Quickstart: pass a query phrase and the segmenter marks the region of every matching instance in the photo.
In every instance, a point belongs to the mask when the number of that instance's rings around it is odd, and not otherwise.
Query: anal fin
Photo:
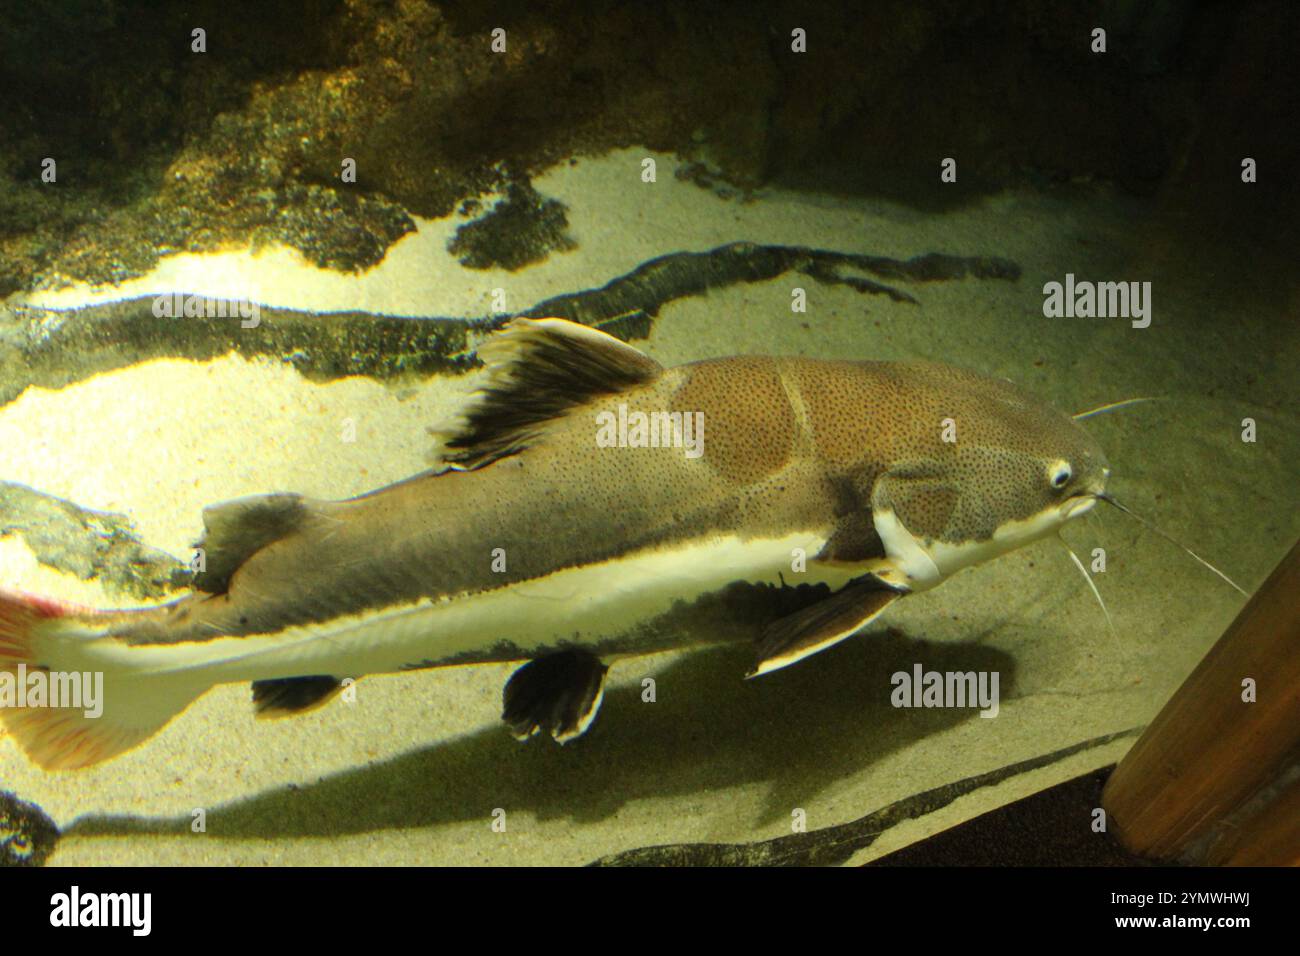
[[[516,669],[503,690],[503,719],[517,738],[526,739],[541,731],[548,733],[558,742],[562,744],[583,734],[593,721],[603,699],[604,682],[608,667],[594,654],[581,650],[564,650],[533,660]]]
[[[746,676],[755,677],[787,666],[850,637],[907,592],[881,587],[877,582],[853,581],[828,598],[769,624],[758,644],[756,665]]]
[[[298,677],[253,681],[252,685],[253,699],[257,718],[276,718],[303,713],[324,705],[341,686],[342,680],[331,676],[314,675]]]

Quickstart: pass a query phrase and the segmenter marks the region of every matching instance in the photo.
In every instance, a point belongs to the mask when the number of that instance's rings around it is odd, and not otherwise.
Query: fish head
[[[949,463],[953,480],[971,497],[978,500],[989,519],[985,527],[1003,529],[1026,523],[1045,522],[1053,530],[1092,508],[1104,492],[1110,472],[1109,461],[1097,441],[1079,422],[1010,382],[1002,379],[975,378],[966,385],[964,416],[967,434],[954,444],[956,453]]]
[[[1095,440],[1076,420],[1005,380],[943,366],[925,366],[909,382],[908,444],[877,480],[872,500],[873,522],[888,555],[895,583],[915,588],[932,586],[951,574],[1057,532],[1063,525],[1091,510],[1104,492],[1110,469],[1107,457]]]

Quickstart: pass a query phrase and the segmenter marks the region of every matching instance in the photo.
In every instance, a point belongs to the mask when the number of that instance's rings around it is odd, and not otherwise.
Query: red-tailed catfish
[[[742,356],[667,367],[610,335],[565,321],[516,319],[484,345],[485,383],[445,431],[441,466],[351,501],[325,501],[279,492],[206,508],[201,567],[190,594],[162,606],[126,611],[92,611],[10,592],[0,594],[0,677],[9,679],[0,717],[33,760],[48,768],[79,768],[138,746],[214,684],[252,681],[254,706],[263,716],[297,712],[330,700],[343,680],[369,674],[496,661],[524,661],[505,687],[504,719],[520,738],[543,732],[562,742],[585,732],[599,707],[609,659],[704,643],[752,641],[755,676],[790,664],[855,634],[899,597],[932,587],[955,572],[1052,533],[1096,504],[1109,472],[1104,454],[1077,422],[1003,380],[940,364]],[[23,690],[102,673],[100,713],[23,696]]]

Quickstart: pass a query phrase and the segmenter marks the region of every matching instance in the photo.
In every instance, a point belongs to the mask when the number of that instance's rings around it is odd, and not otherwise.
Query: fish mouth
[[[1081,516],[1089,511],[1101,500],[1107,500],[1106,484],[1111,472],[1109,466],[1102,466],[1100,478],[1094,476],[1085,488],[1070,496],[1060,504],[1060,514],[1063,521],[1067,521],[1075,517]]]
[[[1084,514],[1093,508],[1101,497],[1099,493],[1086,492],[1071,497],[1061,504],[1060,514],[1063,521],[1067,521]]]

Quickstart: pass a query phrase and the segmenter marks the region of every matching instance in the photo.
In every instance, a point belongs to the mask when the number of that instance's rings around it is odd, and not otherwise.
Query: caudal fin
[[[31,759],[45,769],[80,769],[108,759],[134,747],[153,735],[207,687],[134,672],[93,651],[94,644],[104,638],[86,623],[96,615],[94,611],[41,598],[0,590],[0,721]]]

